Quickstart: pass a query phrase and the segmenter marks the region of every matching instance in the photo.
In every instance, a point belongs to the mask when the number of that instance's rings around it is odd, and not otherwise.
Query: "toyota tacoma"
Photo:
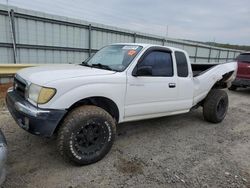
[[[111,149],[116,133],[116,125],[120,123],[185,113],[200,106],[203,107],[203,115],[205,120],[214,123],[219,123],[225,118],[228,107],[228,95],[223,89],[230,87],[236,75],[237,63],[235,62],[220,64],[191,64],[187,52],[176,48],[145,44],[123,43],[105,46],[92,57],[80,64],[57,65],[41,66],[23,69],[17,72],[14,78],[14,86],[7,91],[6,102],[9,110],[15,120],[20,127],[33,134],[48,137],[56,134],[58,150],[64,159],[79,165],[84,165],[96,162],[104,157]]]

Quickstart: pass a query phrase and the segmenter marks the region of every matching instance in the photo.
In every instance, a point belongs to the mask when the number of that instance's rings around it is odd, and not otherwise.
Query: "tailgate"
[[[238,67],[237,78],[239,78],[250,79],[250,60],[249,62],[245,61],[238,61]]]

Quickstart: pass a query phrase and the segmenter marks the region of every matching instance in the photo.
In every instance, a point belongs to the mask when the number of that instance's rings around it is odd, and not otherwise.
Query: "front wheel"
[[[68,161],[73,162],[78,165],[85,165],[93,163],[98,161],[102,159],[110,150],[114,141],[116,132],[116,127],[115,122],[111,115],[104,110],[98,107],[94,106],[87,106],[82,106],[75,109],[67,115],[60,128],[58,134],[58,139],[57,141],[58,149],[63,158]]]
[[[205,99],[203,106],[203,113],[204,119],[210,122],[214,123],[218,123],[222,121],[225,117],[228,109],[228,96],[226,92],[222,90],[216,89],[212,89],[208,94],[206,98]]]

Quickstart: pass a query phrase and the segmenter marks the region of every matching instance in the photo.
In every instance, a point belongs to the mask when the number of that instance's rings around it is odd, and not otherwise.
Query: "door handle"
[[[169,83],[169,88],[175,88],[176,86],[176,84],[174,83]]]

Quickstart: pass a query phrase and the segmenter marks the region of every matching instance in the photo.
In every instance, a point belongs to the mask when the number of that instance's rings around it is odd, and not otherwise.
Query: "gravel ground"
[[[56,151],[55,138],[47,139],[38,137],[27,133],[17,126],[4,106],[0,107],[0,126],[7,138],[9,151],[8,156],[8,172],[6,181],[3,187],[92,187],[210,187],[250,187],[250,146],[249,142],[250,134],[250,90],[243,89],[235,92],[229,91],[230,105],[229,111],[224,121],[219,124],[211,124],[203,120],[201,108],[186,114],[149,120],[123,124],[118,126],[118,131],[117,138],[111,151],[103,160],[92,165],[80,167],[73,166],[64,162]]]

